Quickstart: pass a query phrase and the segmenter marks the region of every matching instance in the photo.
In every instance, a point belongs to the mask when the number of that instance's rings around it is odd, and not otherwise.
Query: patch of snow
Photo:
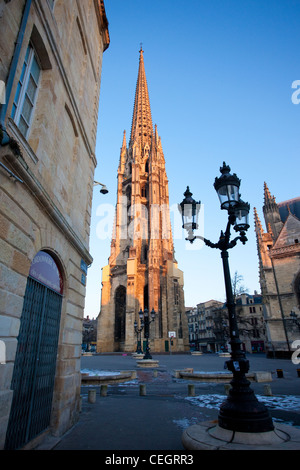
[[[194,374],[203,374],[210,375],[221,374],[225,374],[230,375],[231,373],[226,370],[222,370],[220,371],[213,371],[215,372],[209,371],[194,371]]]
[[[187,418],[183,418],[178,420],[173,420],[174,424],[175,424],[180,428],[184,430],[190,426],[194,424],[196,424],[197,421],[194,419],[191,420]]]
[[[271,396],[272,397],[266,396],[256,395],[257,399],[271,409],[281,410],[288,411],[300,411],[300,396],[285,395]],[[215,394],[210,395],[202,395],[194,397],[186,397],[185,399],[200,407],[212,409],[218,409],[225,400],[227,398],[223,395]]]
[[[90,376],[107,376],[116,375],[120,375],[120,372],[116,371],[110,371],[96,370],[86,369],[82,369],[81,372],[83,374],[87,374]]]

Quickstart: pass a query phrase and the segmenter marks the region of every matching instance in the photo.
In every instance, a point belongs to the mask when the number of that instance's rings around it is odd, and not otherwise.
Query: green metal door
[[[11,387],[14,392],[5,445],[5,449],[17,449],[22,447],[49,427],[50,422],[56,365],[56,361],[61,311],[62,295],[30,277],[29,276],[27,283],[22,313],[18,343]]]

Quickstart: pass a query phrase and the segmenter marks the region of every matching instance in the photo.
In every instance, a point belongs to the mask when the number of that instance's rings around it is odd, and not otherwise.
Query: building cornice
[[[110,43],[110,39],[108,27],[108,21],[106,15],[105,7],[104,4],[104,0],[94,0],[94,3],[96,11],[100,31],[102,36],[103,42],[103,47],[104,45],[103,51],[104,51],[108,48]]]
[[[269,254],[270,258],[279,258],[283,257],[294,256],[299,253],[300,255],[300,246],[299,242],[294,244],[283,247],[277,248],[272,248],[269,250]]]

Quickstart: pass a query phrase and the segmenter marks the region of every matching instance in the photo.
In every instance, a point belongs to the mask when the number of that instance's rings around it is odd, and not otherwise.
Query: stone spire
[[[265,181],[264,183],[264,204],[266,208],[270,209],[274,209],[274,208],[276,204],[275,197],[271,195],[271,194],[267,185]]]
[[[138,143],[141,149],[144,149],[145,144],[151,145],[151,141],[153,133],[153,129],[152,120],[148,90],[145,71],[143,53],[144,52],[141,47],[140,52],[138,77],[137,81],[134,106],[131,131],[130,145],[134,145],[134,142]]]
[[[183,274],[174,258],[174,250],[170,214],[168,183],[162,146],[156,125],[153,130],[149,98],[144,65],[143,51],[141,47],[130,138],[126,149],[126,136],[124,131],[118,171],[118,183],[115,221],[111,252],[107,266],[103,267],[102,280],[101,310],[98,320],[98,332],[97,347],[98,351],[132,351],[136,349],[136,335],[134,327],[135,321],[139,324],[139,310],[156,310],[156,318],[150,329],[151,350],[164,352],[169,344],[169,331],[175,331],[176,335],[172,349],[179,351],[186,351],[188,346],[188,328],[184,305]]]
[[[126,132],[124,129],[123,135],[123,139],[122,146],[120,150],[120,159],[118,171],[119,173],[124,174],[125,170],[125,166],[127,157],[126,138]]]
[[[274,196],[272,196],[265,181],[264,186],[264,203],[263,210],[266,227],[268,232],[272,234],[272,238],[276,240],[282,228],[283,224],[280,216],[279,209]]]
[[[258,236],[259,234],[261,237],[264,232],[260,219],[257,212],[257,210],[254,206],[254,214],[255,230]]]

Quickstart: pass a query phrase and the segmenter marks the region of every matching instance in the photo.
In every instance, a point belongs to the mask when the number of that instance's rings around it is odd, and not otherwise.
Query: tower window
[[[145,246],[144,249],[144,260],[147,261],[148,257],[148,246]]]
[[[147,186],[145,185],[144,184],[141,188],[141,195],[143,198],[147,198]]]

